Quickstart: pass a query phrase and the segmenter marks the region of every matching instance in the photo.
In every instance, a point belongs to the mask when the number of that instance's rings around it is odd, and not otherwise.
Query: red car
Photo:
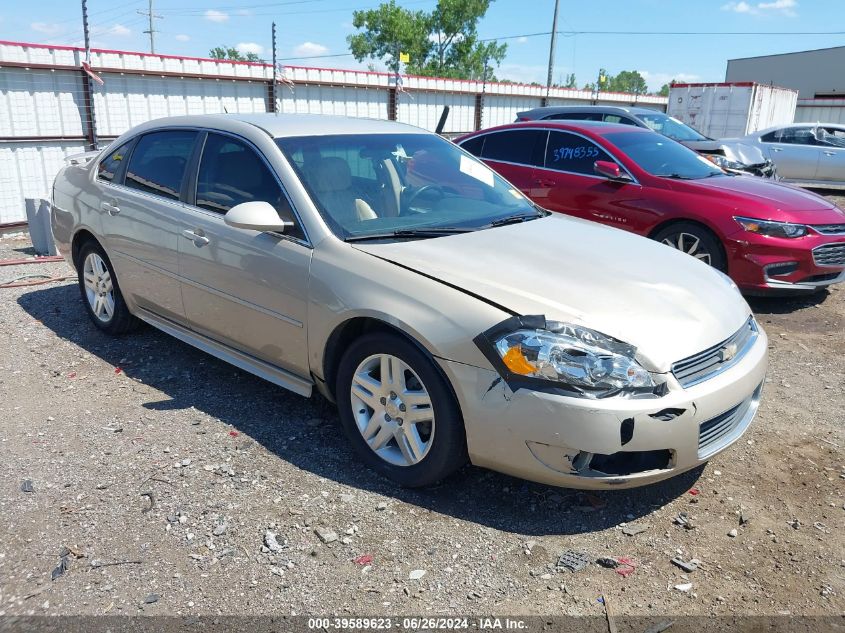
[[[491,128],[455,140],[462,148],[479,157],[539,205],[547,209],[629,230],[688,253],[728,274],[744,292],[751,294],[778,291],[814,291],[845,280],[845,213],[824,198],[796,187],[754,177],[729,175],[687,147],[649,130],[625,125],[583,122],[534,121]]]

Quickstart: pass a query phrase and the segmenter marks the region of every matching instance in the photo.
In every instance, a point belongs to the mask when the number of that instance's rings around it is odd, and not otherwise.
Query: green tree
[[[670,89],[672,85],[676,83],[676,79],[672,79],[669,83],[663,85],[658,92],[658,96],[667,97],[669,96]]]
[[[568,88],[577,88],[577,84],[576,77],[574,73],[569,73],[571,74],[567,74],[564,82],[563,87]]]
[[[643,94],[647,92],[647,84],[645,80],[639,72],[635,70],[633,71],[622,71],[614,77],[609,77],[606,85],[604,89],[609,91],[630,93],[637,94]]]
[[[250,52],[242,55],[236,48],[224,46],[212,48],[209,52],[209,57],[213,59],[224,60],[239,61],[260,62],[262,61],[257,54]]]
[[[436,7],[430,12],[409,10],[398,6],[395,0],[390,0],[371,10],[357,10],[353,12],[353,24],[360,32],[348,36],[347,40],[353,56],[359,61],[369,58],[385,60],[391,70],[398,73],[400,52],[410,56],[407,68],[409,73],[422,75],[495,80],[490,68],[501,63],[506,53],[506,44],[479,41],[477,30],[478,22],[486,13],[492,0],[438,0]]]

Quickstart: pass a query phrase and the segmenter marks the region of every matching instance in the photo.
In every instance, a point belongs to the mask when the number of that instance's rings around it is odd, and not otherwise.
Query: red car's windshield
[[[672,140],[653,133],[640,133],[620,132],[607,134],[603,137],[613,144],[635,162],[640,168],[655,176],[694,180],[725,174],[722,170],[695,152]]]

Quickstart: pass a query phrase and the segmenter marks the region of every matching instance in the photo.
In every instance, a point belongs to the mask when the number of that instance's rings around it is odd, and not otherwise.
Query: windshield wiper
[[[487,228],[496,227],[519,223],[545,217],[545,214],[538,212],[531,214],[523,214],[504,217],[493,221],[483,226],[482,228]]]
[[[658,176],[672,179],[685,180],[694,180],[694,178],[677,173],[670,174],[659,174]]]
[[[352,235],[343,240],[347,242],[353,242],[383,240],[387,239],[406,238],[412,239],[417,238],[430,238],[470,232],[477,229],[462,227],[428,227],[430,228],[408,229],[399,229],[394,231],[362,235]]]

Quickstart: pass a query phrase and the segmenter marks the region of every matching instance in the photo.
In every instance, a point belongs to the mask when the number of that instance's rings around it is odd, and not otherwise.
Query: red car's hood
[[[812,224],[845,224],[845,212],[837,207],[821,196],[791,185],[749,176],[725,176],[692,181],[672,180],[671,185],[672,189],[679,192],[718,196],[721,200],[732,202],[738,214],[767,219]]]

